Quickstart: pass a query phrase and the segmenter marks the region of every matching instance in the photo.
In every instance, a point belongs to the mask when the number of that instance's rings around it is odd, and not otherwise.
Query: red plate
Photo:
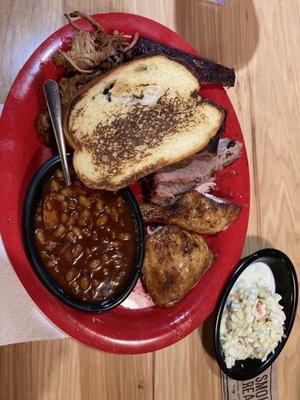
[[[239,259],[243,249],[247,227],[249,208],[249,173],[246,152],[244,146],[242,157],[218,176],[219,195],[243,205],[240,217],[228,230],[208,239],[209,245],[218,256],[217,260],[203,278],[182,301],[170,308],[155,307],[139,283],[133,292],[123,305],[105,314],[90,314],[73,309],[63,304],[42,285],[29,264],[24,251],[21,230],[21,212],[24,194],[32,177],[42,162],[51,156],[49,150],[39,143],[34,125],[35,117],[44,105],[42,90],[42,84],[45,79],[58,77],[59,72],[50,59],[53,54],[74,31],[68,26],[64,26],[48,38],[33,54],[25,64],[16,79],[7,97],[1,120],[0,158],[1,162],[0,184],[1,188],[1,230],[5,246],[12,264],[18,276],[28,293],[45,315],[67,334],[89,346],[106,351],[120,353],[140,353],[153,351],[162,348],[178,341],[198,327],[212,312],[223,287]],[[154,21],[135,15],[119,13],[98,14],[94,17],[109,31],[115,29],[128,34],[138,32],[142,35],[191,53],[198,54],[188,43],[174,32]],[[216,101],[228,110],[227,126],[225,136],[244,142],[241,131],[232,106],[223,88],[210,85],[200,91],[202,95]],[[80,26],[89,27],[85,21],[79,21]]]

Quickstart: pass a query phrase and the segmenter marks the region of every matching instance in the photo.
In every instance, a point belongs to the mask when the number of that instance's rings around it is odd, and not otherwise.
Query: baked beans
[[[72,170],[73,181],[70,187],[64,187],[63,174],[61,170],[57,170],[45,185],[41,201],[36,210],[35,219],[35,236],[38,253],[47,270],[64,291],[81,300],[88,302],[97,302],[112,298],[119,294],[124,288],[134,268],[135,256],[135,236],[133,222],[130,210],[123,198],[117,193],[90,189],[84,186]]]

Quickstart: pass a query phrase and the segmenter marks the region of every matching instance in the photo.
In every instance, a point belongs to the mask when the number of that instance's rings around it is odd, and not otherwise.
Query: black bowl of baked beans
[[[31,182],[25,198],[22,217],[24,241],[29,261],[42,282],[54,295],[67,304],[81,310],[93,312],[102,312],[117,306],[129,295],[138,280],[144,257],[144,230],[142,218],[138,204],[131,190],[127,188],[114,192],[91,189],[83,185],[71,168],[72,186],[65,187],[59,156],[54,156],[41,167]]]

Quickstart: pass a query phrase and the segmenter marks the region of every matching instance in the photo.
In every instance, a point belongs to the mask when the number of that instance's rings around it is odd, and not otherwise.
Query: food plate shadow
[[[271,243],[271,242],[264,238],[256,235],[251,235],[246,237],[243,255],[243,257],[245,257],[259,250],[266,248],[272,248],[277,247]]]
[[[214,323],[216,314],[215,312],[203,323],[202,327],[199,327],[198,332],[204,349],[208,356],[214,359],[215,359],[214,346],[213,332],[214,328]]]
[[[192,44],[205,57],[237,70],[242,68],[249,63],[255,52],[259,38],[259,25],[254,5],[252,0],[231,0],[226,4],[221,6],[204,0],[175,0],[175,17],[176,31]]]

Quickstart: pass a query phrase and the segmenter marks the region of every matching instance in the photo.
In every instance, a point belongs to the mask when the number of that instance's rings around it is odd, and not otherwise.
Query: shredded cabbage
[[[279,303],[281,296],[264,287],[260,287],[258,283],[250,287],[243,280],[237,283],[236,290],[228,297],[221,321],[220,332],[220,340],[224,354],[227,367],[230,368],[234,365],[236,360],[243,360],[247,358],[256,358],[264,361],[270,353],[272,353],[284,335],[284,322],[286,318],[282,307]]]

